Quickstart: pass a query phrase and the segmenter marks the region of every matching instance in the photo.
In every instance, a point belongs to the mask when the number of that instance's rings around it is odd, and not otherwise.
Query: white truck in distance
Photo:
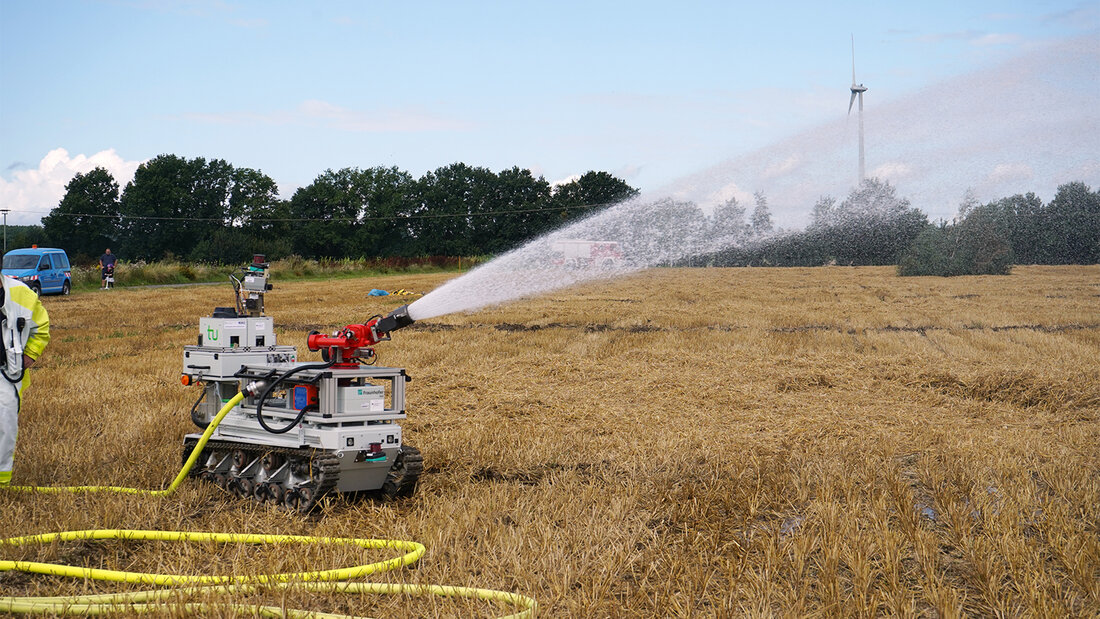
[[[621,266],[623,255],[620,244],[615,241],[559,240],[552,244],[551,264],[573,268],[616,268]]]

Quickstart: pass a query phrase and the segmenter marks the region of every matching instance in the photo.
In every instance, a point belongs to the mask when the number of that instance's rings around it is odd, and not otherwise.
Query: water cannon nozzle
[[[374,326],[375,330],[380,333],[389,333],[393,331],[409,325],[415,322],[409,315],[407,304],[399,307],[380,319]]]

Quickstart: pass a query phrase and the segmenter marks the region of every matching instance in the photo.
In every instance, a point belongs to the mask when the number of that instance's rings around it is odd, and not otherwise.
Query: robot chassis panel
[[[253,381],[267,384],[286,376],[263,402],[260,393],[249,395],[218,424],[191,474],[241,497],[278,504],[293,511],[309,513],[328,492],[379,491],[386,499],[412,494],[423,467],[419,450],[403,442],[399,420],[405,418],[405,383],[410,379],[403,369],[344,363],[330,366],[296,364],[296,348],[276,345],[270,316],[201,318],[199,345],[184,347],[184,382],[205,382],[203,393],[192,409],[192,421],[204,429],[226,401]],[[190,456],[201,434],[187,434],[183,449],[184,462]],[[263,428],[258,413],[269,428],[277,428],[275,433]]]

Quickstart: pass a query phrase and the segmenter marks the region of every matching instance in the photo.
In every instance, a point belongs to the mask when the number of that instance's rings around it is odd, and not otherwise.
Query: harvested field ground
[[[377,580],[487,587],[531,595],[545,617],[1100,615],[1100,267],[1019,267],[1010,277],[897,278],[891,268],[660,269],[470,314],[445,316],[413,325],[378,347],[382,364],[408,368],[411,377],[406,439],[422,449],[427,470],[416,496],[396,502],[332,500],[308,520],[239,500],[193,483],[163,500],[120,495],[32,495],[0,491],[1,536],[96,528],[172,529],[409,539],[429,547],[418,569],[381,575]],[[14,483],[37,485],[110,484],[163,488],[178,470],[182,435],[193,430],[187,412],[196,391],[178,384],[182,346],[195,342],[198,317],[232,301],[226,287],[125,290],[46,298],[54,339],[34,371],[23,412]],[[82,544],[0,549],[0,558],[64,561],[127,570],[222,573],[325,568],[362,562],[363,553],[331,548],[275,551],[161,544]],[[268,297],[281,342],[304,349],[306,333],[360,321],[409,301],[408,297],[367,298],[369,288],[431,290],[450,274],[280,284]],[[293,607],[382,616],[491,616],[511,610],[491,603],[274,593],[256,598]],[[31,596],[114,590],[126,587],[3,573],[0,591]]]

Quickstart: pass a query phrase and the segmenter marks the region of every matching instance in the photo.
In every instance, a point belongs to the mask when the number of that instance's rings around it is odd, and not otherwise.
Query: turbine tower
[[[859,183],[862,184],[865,179],[865,162],[864,139],[863,104],[863,93],[868,89],[861,83],[857,85],[855,71],[854,42],[854,33],[852,36],[852,84],[850,88],[851,96],[848,113],[850,117],[852,108],[858,96],[859,104],[858,112],[859,118]]]

